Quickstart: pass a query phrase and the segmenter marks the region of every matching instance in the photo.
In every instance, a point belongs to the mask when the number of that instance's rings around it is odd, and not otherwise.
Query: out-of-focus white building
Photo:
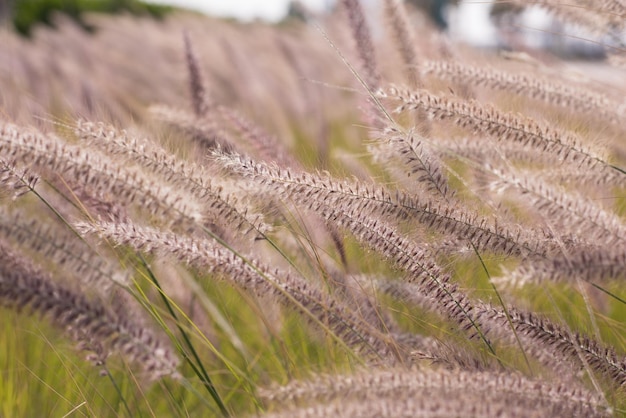
[[[604,54],[604,43],[610,44],[612,40],[603,38],[579,26],[560,21],[540,6],[529,6],[522,12],[501,20],[499,25],[490,17],[491,3],[470,1],[465,0],[456,8],[449,8],[448,13],[450,35],[455,39],[480,47],[506,49],[543,49],[565,57],[580,58],[601,58]]]

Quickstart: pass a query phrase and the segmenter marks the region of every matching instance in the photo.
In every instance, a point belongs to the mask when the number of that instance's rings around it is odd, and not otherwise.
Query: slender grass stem
[[[191,340],[184,329],[179,325],[177,316],[175,311],[171,305],[169,299],[165,296],[158,280],[150,268],[147,262],[139,252],[138,256],[146,270],[150,279],[159,291],[159,294],[169,313],[175,321],[178,329],[191,355],[191,358],[186,354],[183,355],[196,374],[202,381],[204,386],[217,405],[222,415],[226,417],[231,416],[223,402],[204,366]]]
[[[124,408],[127,413],[129,418],[136,416],[143,417],[139,409],[136,410],[136,414],[132,413],[128,404],[118,384],[108,369],[104,368],[103,370],[105,374],[112,384],[120,399]]]

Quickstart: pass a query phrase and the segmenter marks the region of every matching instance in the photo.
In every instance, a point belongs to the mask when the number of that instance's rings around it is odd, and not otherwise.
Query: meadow
[[[211,416],[318,417],[605,417],[626,415],[626,243],[625,48],[615,36],[626,22],[624,1],[539,2],[558,17],[606,38],[606,58],[599,62],[568,61],[544,51],[482,51],[451,41],[423,16],[398,1],[384,0],[383,15],[367,20],[359,0],[343,0],[331,15],[306,22],[293,19],[274,25],[225,21],[180,11],[159,20],[127,16],[86,16],[91,34],[63,16],[55,16],[55,28],[34,27],[29,39],[3,28],[0,37],[0,417]]]

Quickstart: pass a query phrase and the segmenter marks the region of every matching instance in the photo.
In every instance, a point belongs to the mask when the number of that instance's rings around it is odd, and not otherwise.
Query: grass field
[[[357,0],[344,0],[333,14],[313,23],[241,24],[176,11],[161,21],[127,16],[87,16],[93,34],[58,15],[57,29],[35,27],[29,40],[3,29],[0,39],[0,417],[132,416],[411,417],[584,417],[625,415],[626,359],[626,234],[624,188],[626,178],[624,46],[608,47],[605,61],[590,63],[567,61],[540,51],[482,52],[451,42],[418,13],[392,0],[385,1],[385,17],[371,28]],[[577,2],[576,8],[544,2],[558,16],[600,32],[610,27],[623,29],[626,11],[621,1]]]

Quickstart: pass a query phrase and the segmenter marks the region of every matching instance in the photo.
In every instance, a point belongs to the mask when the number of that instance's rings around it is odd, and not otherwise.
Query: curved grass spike
[[[501,111],[490,105],[480,103],[476,101],[467,101],[449,96],[436,95],[424,90],[418,90],[412,91],[393,87],[378,93],[378,97],[397,103],[396,112],[400,113],[406,110],[424,110],[434,119],[451,121],[459,127],[475,132],[479,132],[489,135],[498,141],[509,141],[519,143],[536,150],[553,155],[553,157],[576,165],[580,168],[599,170],[613,169],[624,172],[609,163],[597,153],[583,145],[578,137],[544,124],[540,124],[532,119],[511,113]]]
[[[230,171],[251,179],[270,188],[282,198],[302,203],[313,209],[333,207],[362,211],[374,217],[389,218],[395,220],[414,220],[437,232],[469,239],[480,249],[487,249],[506,255],[539,255],[544,253],[539,242],[531,234],[509,228],[504,224],[493,224],[467,209],[449,205],[439,199],[408,195],[399,190],[388,191],[382,186],[357,181],[337,180],[328,175],[304,172],[296,172],[253,160],[236,154],[228,155],[216,152],[214,156],[217,162]]]
[[[363,79],[370,90],[375,91],[379,86],[381,77],[377,68],[371,34],[362,6],[359,0],[341,0],[341,3],[348,16],[349,26],[352,32],[352,37],[356,45],[356,52],[358,53],[361,63],[361,68],[364,74]]]
[[[384,0],[384,8],[388,21],[388,27],[393,33],[395,44],[402,57],[405,73],[410,86],[414,88],[419,88],[423,87],[422,81],[419,73],[416,67],[418,63],[417,52],[415,46],[415,39],[413,31],[408,20],[403,0]]]
[[[435,153],[419,133],[410,128],[407,132],[389,123],[381,132],[374,132],[374,146],[369,146],[369,152],[376,160],[380,160],[381,164],[384,168],[393,168],[397,159],[405,166],[399,171],[398,176],[414,176],[418,184],[436,197],[440,197],[449,203],[454,194],[450,189],[441,159]]]
[[[224,192],[223,187],[210,179],[212,177],[206,169],[191,162],[181,160],[156,144],[146,139],[133,136],[108,124],[100,123],[96,124],[82,120],[77,122],[75,130],[76,135],[88,144],[92,144],[102,149],[113,157],[122,156],[133,162],[137,162],[147,171],[159,175],[168,182],[178,186],[187,191],[194,199],[203,204],[200,210],[204,217],[210,218],[216,223],[227,224],[236,231],[245,235],[253,231],[260,240],[270,228],[263,220],[260,214],[248,213],[248,209],[237,203],[234,197]]]
[[[457,291],[456,286],[449,283],[449,277],[441,272],[430,255],[397,233],[383,221],[371,215],[370,203],[388,202],[389,196],[383,192],[371,190],[366,186],[344,184],[328,178],[318,177],[307,173],[291,174],[289,170],[282,170],[235,155],[216,154],[217,161],[227,169],[257,181],[262,185],[267,185],[279,198],[296,202],[340,227],[346,228],[366,246],[373,248],[392,260],[400,268],[410,273],[412,280],[419,283],[423,291],[439,303],[440,312],[452,319],[459,324],[475,330],[494,355],[495,351],[471,315],[471,304],[465,295]],[[362,205],[357,201],[366,195],[366,202]],[[350,198],[344,200],[340,199],[343,192]]]
[[[474,155],[469,157],[463,155],[463,149],[457,149],[450,146],[453,145],[444,142],[444,146],[436,148],[441,152],[446,152],[455,158],[460,160],[469,166],[479,171],[485,171],[483,164],[476,162],[482,160]],[[558,256],[547,257],[555,248],[547,248],[542,251],[537,251],[538,245],[534,248],[528,248],[532,260],[537,260],[539,267],[549,264],[551,259],[558,261]],[[593,281],[589,274],[592,272],[584,269],[585,278],[591,285],[613,299],[626,306],[626,300],[613,292]],[[598,265],[598,272],[601,274],[612,274],[613,267],[609,264],[615,261],[620,262],[619,260],[624,257],[612,253],[611,255],[602,257],[602,262],[607,261],[608,265]],[[626,170],[614,165],[610,164],[608,166],[621,176],[622,174],[626,175]],[[577,258],[572,261],[568,260],[567,265],[576,265]],[[592,264],[591,259],[586,257],[587,267]],[[607,176],[607,173],[600,171],[599,175]],[[611,180],[607,182],[612,185],[613,176],[610,174]],[[542,154],[549,160],[550,154]],[[470,147],[474,145],[467,143],[465,147]],[[436,145],[432,141],[428,144],[432,146]],[[500,160],[503,156],[498,153],[498,157]],[[530,159],[535,159],[539,157],[535,156]],[[556,248],[560,251],[560,246]],[[601,183],[599,180],[594,182]],[[481,153],[479,156],[485,155]]]
[[[559,351],[560,355],[571,360],[587,365],[593,370],[607,377],[620,388],[626,385],[626,358],[618,356],[613,349],[602,345],[593,339],[582,335],[572,333],[563,327],[548,320],[541,318],[530,312],[524,312],[509,308],[507,317],[501,312],[491,307],[481,307],[479,315],[498,321],[511,321],[521,336],[526,337]]]
[[[571,111],[591,115],[595,117],[599,116],[613,123],[619,124],[620,115],[617,111],[618,104],[609,99],[606,95],[587,89],[582,86],[570,85],[542,79],[539,75],[530,73],[512,73],[488,67],[465,64],[461,62],[443,61],[428,61],[418,66],[420,70],[424,75],[433,75],[438,78],[480,86],[485,86],[492,89],[505,91],[536,100]]]
[[[201,362],[200,361],[194,348],[183,329],[179,327],[182,335],[199,364],[200,370],[185,356],[188,361],[198,376],[203,372],[201,378],[205,381],[205,386],[216,403],[221,412],[225,416],[230,416],[221,399],[216,391]],[[75,230],[55,208],[51,206],[49,202],[34,189],[34,185],[32,181],[27,181],[20,177],[19,178],[29,190],[37,196],[70,230],[74,234],[84,243],[84,238]],[[121,395],[119,387],[111,375],[107,370],[107,374],[111,380],[116,390],[119,394],[130,416],[131,414],[125,399]],[[171,310],[171,306],[168,300],[161,291],[159,293],[164,299],[167,307]],[[152,274],[151,270],[147,270],[150,272],[150,277],[154,279],[157,286],[156,278]],[[175,312],[171,311],[172,316],[176,318]],[[10,254],[6,251],[2,251],[6,255]],[[0,241],[1,246],[3,241]],[[12,167],[10,171],[14,170]]]
[[[429,68],[466,87],[474,82],[515,94],[498,96],[506,106],[553,118],[545,125],[464,98],[418,90],[414,112],[391,118],[383,105],[407,103],[371,93],[386,83],[378,67],[361,0],[341,0],[349,19],[324,19],[329,32],[353,35],[357,62],[345,64],[365,89],[329,104],[294,87],[292,76],[348,85],[347,74],[331,64],[332,54],[318,55],[305,44],[311,40],[306,25],[290,25],[288,30],[231,25],[194,16],[173,18],[157,30],[176,32],[150,38],[150,49],[142,42],[153,26],[127,19],[105,22],[97,37],[83,37],[66,25],[43,40],[38,34],[28,46],[7,36],[0,50],[11,72],[0,72],[7,89],[5,114],[17,121],[32,120],[35,113],[72,110],[93,116],[99,107],[127,126],[129,110],[139,110],[145,99],[178,104],[175,85],[181,78],[162,65],[136,71],[128,61],[113,65],[118,55],[94,61],[92,52],[113,45],[154,58],[136,61],[162,63],[177,49],[186,60],[189,114],[178,108],[166,109],[161,116],[181,131],[208,146],[251,151],[253,160],[234,162],[252,171],[243,181],[226,178],[225,194],[242,199],[236,204],[207,209],[210,200],[193,193],[212,193],[203,181],[219,174],[208,170],[193,173],[193,185],[180,178],[190,176],[178,157],[173,171],[165,149],[157,159],[148,146],[142,161],[99,150],[93,143],[74,145],[75,135],[59,138],[0,121],[0,159],[16,165],[0,176],[0,199],[28,216],[44,203],[64,224],[90,219],[84,230],[145,224],[154,252],[187,261],[196,250],[214,257],[191,265],[196,277],[224,278],[270,296],[290,307],[278,315],[290,325],[294,313],[326,333],[298,333],[298,342],[279,352],[294,364],[282,371],[275,360],[239,357],[229,346],[222,354],[161,288],[140,250],[124,248],[117,255],[134,265],[142,278],[133,295],[156,318],[191,365],[193,382],[182,377],[167,395],[173,415],[220,412],[206,388],[216,356],[226,380],[235,385],[217,391],[229,412],[275,413],[269,416],[466,416],[619,416],[626,380],[626,361],[621,350],[625,336],[615,319],[626,307],[626,300],[598,285],[623,278],[624,257],[621,188],[626,176],[621,135],[623,76],[596,62],[578,94],[543,78],[541,67],[519,79],[485,68],[469,48],[456,56],[458,64],[416,62],[439,48],[420,27],[418,44],[413,44],[400,0],[386,0],[389,31],[400,54],[385,53],[384,70],[393,75]],[[237,113],[212,104],[194,47],[211,57],[211,74],[227,104],[242,98],[246,107],[265,106],[264,96],[249,93],[258,86],[283,93],[273,95],[264,115],[292,129],[292,114],[324,103],[323,115],[337,119],[328,136],[341,139],[328,150],[329,159],[348,151],[357,165],[344,170],[370,178],[369,161],[348,132],[357,105],[365,103],[367,125],[392,136],[395,148],[372,147],[391,169],[411,171],[420,184],[386,182],[389,177],[345,181],[324,173],[307,172],[274,149],[278,145]],[[566,20],[582,23],[598,33],[625,26],[625,0],[573,0],[570,5],[555,0],[538,0]],[[502,296],[494,286],[494,303],[485,303],[472,295],[491,292],[472,285],[488,271],[487,256],[532,277],[531,287]],[[386,285],[363,287],[348,297],[327,282],[340,256],[354,273],[392,269]],[[147,404],[151,414],[162,414],[162,398],[152,404],[152,393],[125,399],[125,386],[114,381],[104,389],[122,401],[108,411],[138,415]],[[250,46],[266,46],[269,72],[231,72],[220,58],[221,48],[237,51],[239,64],[254,56]],[[545,277],[558,281],[559,296],[579,291],[584,298],[565,302],[572,316],[561,312],[561,301],[532,298]],[[388,328],[356,307],[381,296],[383,313],[396,314],[399,326]],[[9,225],[0,232],[47,266],[57,255],[33,253],[21,239],[22,225]],[[389,261],[381,265],[351,259],[352,246],[342,247],[338,231],[349,234],[359,256],[371,250]],[[269,237],[245,209],[264,205],[269,194],[267,218],[277,222]],[[328,237],[301,221],[311,210],[329,224],[340,255],[335,252]],[[176,42],[184,25],[194,33],[217,27],[204,44],[192,45],[188,33],[183,34],[184,50]],[[493,198],[485,162],[499,170],[502,199]],[[522,206],[534,198],[549,224],[544,231],[536,229],[535,209]],[[600,322],[592,337],[585,324],[572,323],[585,310]],[[290,37],[290,69],[279,64],[283,37]],[[276,271],[254,261],[265,259],[292,266],[296,273]],[[592,293],[589,302],[576,287],[584,280],[606,294]],[[260,355],[280,351],[258,346],[256,329],[247,344]],[[170,320],[172,316],[198,350],[196,358]],[[284,387],[261,391],[269,403],[260,405],[257,387],[277,381]],[[582,199],[587,186],[598,199],[613,199],[597,205]],[[50,46],[64,48],[63,61],[48,59]],[[601,134],[607,141],[607,149],[594,149],[591,139]],[[2,199],[12,192],[31,194],[13,204]],[[520,108],[530,97],[543,101],[538,109]],[[357,361],[364,367],[353,374],[324,375],[352,368]],[[584,116],[590,127],[571,120],[567,109]],[[311,377],[308,381],[283,382],[289,373]],[[79,387],[92,416],[99,408]],[[441,342],[419,333],[424,327],[442,336]],[[517,376],[526,369],[551,381]],[[111,196],[119,202],[113,215],[105,207]],[[470,255],[474,249],[471,269],[455,255]],[[248,228],[263,241],[244,242]],[[39,183],[29,180],[30,169],[42,176]],[[321,338],[332,352],[317,352]],[[310,354],[320,355],[321,363],[307,363]],[[421,126],[425,114],[439,120]],[[258,159],[280,162],[257,167]],[[436,326],[423,325],[437,313]],[[144,290],[159,291],[162,302]],[[132,151],[141,158],[143,142]],[[293,240],[304,247],[291,253]],[[473,143],[459,141],[466,131]],[[103,71],[86,71],[96,62]],[[447,272],[449,268],[459,275],[458,283]],[[441,371],[436,366],[456,367],[455,371]],[[245,396],[242,409],[233,400]],[[229,217],[231,207],[243,216]],[[192,159],[204,164],[200,151]],[[296,112],[281,113],[281,104]],[[54,228],[31,239],[39,241]],[[204,358],[201,348],[216,354]],[[534,179],[517,170],[524,166]]]
[[[106,294],[116,284],[124,286],[128,284],[128,275],[119,269],[112,260],[95,251],[71,230],[50,222],[50,218],[29,218],[18,210],[6,210],[0,206],[0,233],[11,242],[15,242],[23,248],[27,248],[51,260],[68,272],[79,278],[80,282],[94,288],[101,294]]]
[[[133,364],[138,364],[155,379],[164,375],[175,375],[176,361],[169,356],[169,352],[165,349],[148,333],[125,317],[123,312],[113,312],[97,300],[89,300],[83,295],[74,290],[56,283],[44,273],[5,244],[0,241],[0,297],[2,305],[14,307],[19,310],[28,309],[50,318],[52,322],[65,329],[67,333],[87,350],[93,353],[93,359],[97,365],[105,363],[110,351],[119,353],[127,357]]]
[[[193,110],[196,116],[201,117],[206,115],[211,107],[206,91],[203,78],[201,72],[199,61],[193,49],[190,37],[188,32],[184,30],[183,35],[186,62],[189,76],[189,84]]]
[[[353,314],[352,310],[320,290],[299,278],[278,271],[272,272],[270,268],[245,257],[224,244],[203,239],[193,239],[170,233],[130,224],[100,222],[95,224],[80,223],[75,226],[83,233],[96,233],[103,237],[109,238],[121,245],[128,245],[139,251],[162,253],[170,255],[194,267],[203,269],[229,280],[235,284],[259,294],[271,294],[287,305],[298,308],[312,322],[320,325],[344,345],[357,351],[372,362],[391,362],[402,361],[401,355],[396,349],[393,342],[388,341],[380,332]]]
[[[278,402],[281,406],[298,405],[314,402],[332,403],[334,401],[356,399],[368,399],[374,401],[381,398],[398,399],[416,397],[423,391],[444,392],[455,391],[479,394],[496,393],[509,399],[513,402],[526,403],[537,411],[536,404],[553,404],[555,410],[562,408],[574,416],[606,416],[607,411],[601,398],[585,390],[563,386],[546,381],[531,379],[515,373],[486,371],[478,372],[458,370],[424,369],[415,370],[395,369],[381,369],[376,371],[361,370],[349,375],[319,375],[307,381],[293,381],[283,386],[262,389],[260,396],[267,401]]]
[[[16,125],[0,122],[0,152],[15,160],[15,162],[31,166],[36,169],[46,178],[45,174],[64,177],[89,186],[94,193],[111,194],[116,196],[119,203],[130,206],[135,205],[148,212],[174,223],[182,221],[196,223],[202,221],[201,204],[187,194],[182,194],[177,190],[138,170],[133,170],[114,161],[103,154],[72,144],[66,143],[53,135],[44,135],[32,129],[22,129]]]
[[[626,226],[619,217],[609,212],[591,200],[579,194],[549,184],[530,171],[523,171],[518,173],[510,169],[504,170],[487,167],[483,170],[496,177],[496,181],[492,183],[492,187],[498,190],[502,189],[513,188],[520,192],[520,196],[527,200],[529,205],[546,219],[550,224],[558,225],[563,233],[570,232],[590,242],[597,242],[604,246],[626,242]]]
[[[318,194],[317,189],[325,190],[331,184],[330,180],[313,176],[307,173],[291,174],[287,171],[275,170],[261,163],[256,163],[239,156],[227,156],[222,154],[217,156],[217,160],[226,168],[266,185],[279,197],[296,202],[317,213],[324,218],[351,231],[363,244],[373,248],[392,260],[400,268],[408,272],[411,280],[419,284],[421,291],[436,301],[438,311],[456,322],[467,330],[474,329],[484,342],[492,348],[481,328],[497,327],[499,331],[511,333],[510,324],[514,325],[513,338],[525,331],[527,336],[535,341],[545,343],[541,352],[545,353],[547,349],[555,344],[559,347],[564,346],[547,334],[541,334],[542,330],[557,329],[557,325],[542,319],[537,319],[539,326],[528,334],[531,325],[517,322],[516,314],[534,318],[532,314],[489,307],[487,311],[495,314],[485,315],[476,310],[473,303],[453,285],[449,284],[449,277],[443,274],[427,254],[399,235],[379,219],[372,218],[367,206],[353,205],[351,201],[336,200],[336,195],[344,192],[356,197],[361,193],[372,193],[365,188],[349,187],[345,185],[332,186],[332,193]],[[586,339],[578,344],[569,339],[570,347],[579,347],[590,359],[589,364],[594,370],[602,372],[608,371],[611,378],[616,379],[620,385],[626,372],[618,365],[614,355],[604,358],[597,354],[600,350],[594,341]],[[571,361],[577,361],[578,351],[569,350],[562,355]],[[493,320],[497,316],[504,316],[505,324]],[[564,336],[560,341],[566,340],[568,334],[564,331],[559,331],[559,335]],[[385,197],[378,200],[385,201]]]
[[[618,0],[585,0],[581,1],[565,2],[561,0],[534,0],[530,2],[519,0],[507,0],[507,2],[515,4],[524,7],[531,5],[538,5],[546,9],[559,18],[577,25],[581,25],[594,33],[611,35],[614,39],[619,40],[619,36],[614,36],[609,29],[614,28],[623,29],[626,21],[626,7]]]
[[[444,176],[442,167],[438,163],[438,159],[423,149],[424,143],[420,140],[414,138],[410,131],[406,136],[398,129],[391,126],[385,129],[388,138],[391,134],[390,142],[395,140],[397,144],[393,145],[393,148],[400,152],[405,160],[405,164],[411,169],[410,173],[424,172],[418,180],[426,183],[434,194],[439,194],[446,202],[451,203],[451,197],[448,192],[448,183]],[[478,249],[470,239],[469,243],[480,262],[489,279],[491,285],[508,319],[509,314],[500,294],[491,279],[490,274]],[[524,348],[512,323],[509,320],[509,325],[517,343],[523,355],[529,370],[532,374],[532,369]]]
[[[201,229],[203,229],[207,234],[213,238],[222,245],[225,247],[223,248],[228,248],[234,251],[230,246],[219,237],[212,232],[207,229],[202,227]],[[340,315],[335,318],[341,319]],[[260,232],[264,237],[263,232],[259,231],[257,231]],[[243,256],[241,260],[246,260]],[[276,249],[276,247],[272,242],[272,244]],[[299,304],[296,300],[296,304],[298,305]],[[313,318],[315,322],[315,318],[311,317],[312,318]],[[239,254],[235,252],[234,254]],[[305,311],[307,310],[303,308]],[[368,344],[367,342],[366,340],[366,344]],[[255,268],[254,266],[251,267]],[[262,271],[261,274],[263,274]]]

